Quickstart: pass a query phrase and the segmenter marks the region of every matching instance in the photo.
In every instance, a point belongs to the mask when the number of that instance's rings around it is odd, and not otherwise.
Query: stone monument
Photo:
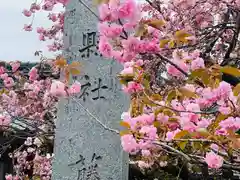
[[[64,32],[64,44],[65,48],[64,55],[69,62],[78,60],[82,64],[81,74],[78,78],[82,85],[82,89],[80,94],[71,98],[61,100],[59,104],[57,124],[56,131],[53,168],[53,180],[128,180],[128,156],[122,150],[119,133],[117,133],[119,127],[120,117],[122,112],[128,109],[129,101],[129,97],[121,91],[121,87],[116,76],[117,73],[121,71],[121,65],[110,59],[104,59],[99,53],[97,49],[98,38],[97,27],[98,20],[96,7],[94,7],[91,0],[71,0],[66,9]]]

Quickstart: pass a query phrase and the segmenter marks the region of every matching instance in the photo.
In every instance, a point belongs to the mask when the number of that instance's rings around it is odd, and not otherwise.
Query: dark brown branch
[[[240,30],[240,12],[239,12],[236,19],[236,31],[234,31],[234,34],[232,40],[226,53],[223,61],[221,64],[221,66],[222,66],[226,65],[228,61],[226,60],[230,58],[230,56],[231,52],[235,49],[239,34]]]

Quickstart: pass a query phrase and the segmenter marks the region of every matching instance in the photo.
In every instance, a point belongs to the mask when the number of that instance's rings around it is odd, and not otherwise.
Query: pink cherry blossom
[[[197,58],[191,62],[191,69],[194,70],[198,69],[205,68],[204,61],[202,58]]]
[[[37,79],[38,77],[38,71],[34,66],[29,72],[29,80],[33,81]]]
[[[130,135],[130,134],[128,135],[123,135],[121,138],[121,143],[124,150],[125,151],[131,153],[129,154],[134,154],[138,152],[138,145],[134,137],[132,136],[134,135]]]
[[[218,155],[213,152],[208,152],[210,153],[206,153],[205,160],[209,167],[212,168],[217,169],[222,167],[223,163],[223,159],[222,157]]]
[[[30,17],[32,14],[32,12],[26,9],[25,10],[24,8],[23,13],[26,17]]]
[[[50,94],[52,94],[54,96],[61,96],[59,97],[63,96],[66,96],[66,92],[65,88],[66,88],[65,84],[59,81],[54,81],[51,86],[50,90]]]
[[[3,127],[8,126],[9,126],[11,122],[11,118],[8,116],[4,115],[0,115],[0,127],[3,126]]]
[[[13,180],[13,179],[12,175],[6,175],[5,178],[7,180]]]
[[[105,57],[110,58],[112,54],[112,47],[109,42],[108,42],[106,38],[102,37],[100,37],[99,46],[99,50],[101,54]]]
[[[12,71],[15,72],[19,69],[20,65],[20,62],[16,61],[17,62],[11,62],[10,64],[12,68]]]
[[[8,77],[4,79],[4,85],[8,88],[13,87],[14,86],[14,82],[13,78],[9,77]]]
[[[124,69],[119,73],[122,75],[129,75],[133,74],[134,70],[133,72],[133,67],[128,67]]]
[[[177,77],[182,77],[184,76],[182,72],[180,72],[177,68],[170,64],[167,64],[167,72],[171,75]],[[188,72],[189,68],[187,66],[184,62],[176,62],[174,63],[180,67],[178,68],[181,68],[184,72]]]
[[[136,12],[137,14],[137,8],[136,1],[132,0],[127,0],[119,7],[118,12],[119,18],[133,18],[135,14]]]
[[[70,95],[73,94],[79,93],[81,89],[81,84],[78,82],[74,82],[74,84],[72,84],[68,90],[68,92]]]
[[[174,137],[174,136],[182,130],[179,129],[174,130],[176,131],[169,132],[171,131],[167,132],[166,136],[166,140],[169,141],[171,141]]]
[[[143,89],[141,85],[140,84],[133,81],[131,81],[125,86],[123,86],[123,91],[127,93],[132,93],[140,91]]]
[[[24,30],[27,31],[32,31],[32,25],[31,24],[29,25],[25,24],[24,26]]]

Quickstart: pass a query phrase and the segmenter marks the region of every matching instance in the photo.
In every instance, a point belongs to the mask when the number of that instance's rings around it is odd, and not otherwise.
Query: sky
[[[48,12],[41,12],[36,14],[33,26],[33,32],[27,32],[23,30],[24,24],[28,24],[31,22],[32,18],[25,17],[22,13],[24,8],[29,8],[30,4],[35,0],[8,0],[2,2],[0,6],[0,20],[1,24],[0,33],[0,61],[4,60],[5,61],[11,61],[18,60],[28,62],[34,61],[38,61],[39,57],[34,57],[34,52],[38,50],[42,50],[44,52],[44,56],[49,57],[49,58],[54,57],[54,53],[48,52],[46,46],[46,42],[42,42],[38,40],[38,36],[35,28],[39,26],[51,27],[51,22],[47,19]],[[59,6],[55,11],[62,10]]]

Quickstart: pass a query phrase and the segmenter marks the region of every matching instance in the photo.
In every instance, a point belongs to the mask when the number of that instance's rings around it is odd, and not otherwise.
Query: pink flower
[[[0,127],[3,126],[9,126],[11,122],[11,118],[9,116],[1,115],[0,116]]]
[[[98,9],[99,9],[99,16],[102,21],[111,21],[112,20],[111,13],[109,6],[106,4],[101,4]]]
[[[50,94],[53,94],[51,95],[59,97],[64,96],[66,95],[65,87],[65,84],[59,81],[54,81],[51,86],[50,90]]]
[[[184,77],[184,74],[181,72],[176,68],[172,65],[171,64],[167,64],[166,66],[168,74],[169,74],[176,77]],[[174,63],[185,72],[188,72],[189,69],[185,63],[181,61],[177,61],[179,62],[172,62]]]
[[[33,67],[29,72],[28,74],[29,76],[29,80],[33,81],[37,79],[38,77],[38,72],[37,68]]]
[[[32,31],[32,25],[31,24],[29,25],[25,24],[24,26],[24,30],[27,31]]]
[[[164,113],[159,113],[157,116],[157,120],[161,122],[162,123],[167,123],[169,118],[170,117],[163,114]]]
[[[5,176],[5,179],[8,180],[13,180],[13,176],[9,174]]]
[[[166,141],[170,141],[173,140],[175,135],[181,131],[180,129],[175,129],[177,130],[173,131],[169,132],[171,131],[167,132],[166,137]]]
[[[137,153],[139,149],[138,150],[138,145],[134,137],[132,136],[134,135],[129,134],[121,136],[121,144],[123,148],[123,150],[131,154],[135,154]]]
[[[218,145],[213,143],[212,145],[211,143],[211,147],[210,145],[211,149],[212,149],[216,151],[220,150],[219,149],[219,146]]]
[[[32,12],[26,9],[25,10],[24,8],[23,13],[26,17],[30,17],[32,14]]]
[[[52,11],[54,6],[54,3],[50,1],[44,1],[46,2],[42,7],[42,9],[48,11]]]
[[[39,34],[39,40],[41,41],[45,41],[46,40],[44,35],[43,34]]]
[[[219,123],[220,127],[227,129],[233,130],[235,131],[239,129],[240,129],[240,120],[239,118],[229,117],[228,118],[224,120]]]
[[[226,107],[220,106],[218,110],[219,110],[219,113],[220,111],[223,115],[227,115],[231,113],[231,108],[230,107]]]
[[[215,133],[216,135],[227,136],[228,134],[227,130],[224,128],[222,128],[218,130],[217,129]]]
[[[0,75],[4,74],[5,72],[5,68],[2,66],[0,66]]]
[[[198,69],[205,68],[204,60],[202,58],[198,58],[194,60],[191,62],[191,69],[194,70]]]
[[[106,23],[100,23],[98,27],[100,34],[109,38],[112,38],[117,37],[122,33],[123,27],[119,25],[115,24],[111,24],[110,26]]]
[[[197,126],[191,121],[190,120],[188,117],[181,117],[180,119],[180,123],[183,130],[188,130],[186,131],[194,132],[197,128]]]
[[[221,81],[218,88],[215,90],[216,95],[220,98],[223,99],[225,99],[229,97],[231,92],[232,92],[232,89],[230,84],[224,81]]]
[[[138,123],[146,125],[151,125],[154,121],[155,117],[154,114],[142,114],[142,115],[132,118],[132,121],[136,122],[140,122]]]
[[[10,62],[11,67],[13,72],[15,72],[19,69],[20,65],[20,62],[16,61],[17,62]]]
[[[122,120],[131,118],[131,116],[130,112],[123,112],[121,116],[121,118]]]
[[[14,86],[14,82],[13,78],[9,77],[8,77],[4,79],[4,83],[5,87],[9,88]]]
[[[123,27],[125,30],[134,30],[137,25],[136,23],[131,23],[133,22],[130,23],[128,22],[124,24]]]
[[[64,5],[65,7],[69,1],[70,0],[58,0],[56,1]]]
[[[123,86],[123,91],[127,93],[131,93],[129,94],[140,91],[143,89],[141,85],[142,84],[137,83],[133,81],[129,81],[131,82],[128,82],[127,86]]]
[[[148,150],[142,150],[141,152],[143,156],[150,156],[151,154],[152,153]]]
[[[189,90],[193,92],[195,92],[195,90],[196,90],[194,85],[192,84],[186,84],[184,87]]]
[[[204,118],[198,122],[197,123],[197,128],[199,129],[203,128],[207,128],[209,126],[211,122],[207,119]]]
[[[140,130],[139,132],[143,134],[145,134],[145,137],[146,135],[149,139],[154,140],[157,138],[157,128],[152,125],[148,126],[143,126]]]
[[[201,52],[199,51],[201,50],[195,50],[191,53],[191,57],[195,58],[194,59],[199,57]]]
[[[144,64],[144,63],[142,59],[140,59],[136,61],[136,65],[139,66],[145,65]]]
[[[119,18],[133,18],[133,17],[137,12],[136,13],[137,9],[136,1],[134,0],[126,0],[124,4],[119,7],[118,12]]]
[[[128,52],[133,52],[131,53],[135,52],[138,52],[139,48],[139,45],[140,41],[135,37],[130,37],[126,40],[122,40],[122,45],[125,51],[126,50]]]
[[[81,90],[81,84],[78,82],[74,82],[76,83],[72,84],[68,90],[68,92],[71,96],[71,94],[76,94],[80,92]]]
[[[36,4],[37,3],[32,3],[31,6],[30,10],[33,14],[37,9],[37,11],[41,9],[40,5]]]
[[[210,153],[206,153],[205,160],[209,167],[212,168],[217,169],[222,167],[223,163],[223,159],[222,157],[218,155],[213,152],[208,152]]]
[[[50,20],[52,20],[54,22],[58,21],[57,20],[57,15],[53,13],[50,13],[48,16]]]
[[[0,75],[1,79],[6,80],[4,79],[8,78],[8,75],[9,74],[5,73]]]
[[[30,137],[28,137],[24,143],[25,145],[30,146],[32,145],[33,141],[34,140]]]
[[[150,168],[153,164],[154,163],[150,163],[143,161],[137,161],[139,168],[143,169]]]
[[[119,73],[122,75],[129,75],[133,74],[133,68],[131,67],[127,67],[129,68],[125,68]]]
[[[44,33],[45,31],[43,27],[37,27],[37,33]]]
[[[102,55],[108,58],[110,58],[112,55],[112,47],[106,38],[101,36],[99,42],[99,50]]]

